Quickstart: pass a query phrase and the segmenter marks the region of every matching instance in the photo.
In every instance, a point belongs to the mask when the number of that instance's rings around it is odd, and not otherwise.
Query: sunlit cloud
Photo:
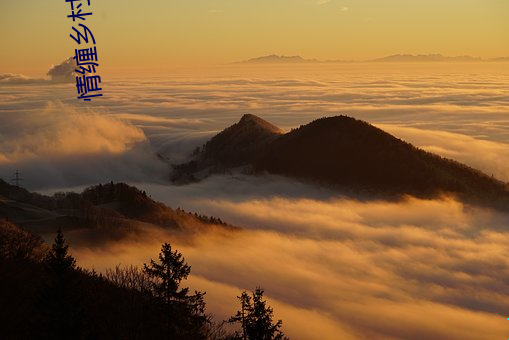
[[[75,70],[78,68],[76,61],[73,57],[69,57],[57,65],[52,65],[50,69],[48,70],[47,75],[50,76],[51,80],[56,81],[69,81],[71,82],[75,80],[77,74]]]
[[[191,287],[207,291],[208,308],[220,321],[235,313],[235,297],[242,290],[263,286],[277,317],[283,319],[285,333],[298,339],[337,339],[490,339],[507,337],[506,312],[509,299],[508,215],[466,205],[448,196],[435,200],[422,200],[409,197],[399,202],[362,202],[342,197],[337,191],[277,176],[215,175],[202,182],[181,186],[168,185],[169,167],[155,155],[159,154],[170,162],[178,162],[213,135],[237,121],[245,113],[257,114],[288,131],[321,116],[347,114],[370,122],[392,134],[425,149],[458,160],[507,181],[508,176],[508,97],[504,76],[481,72],[472,77],[468,70],[450,77],[450,70],[401,72],[397,70],[353,65],[296,70],[292,68],[249,70],[235,68],[204,74],[188,73],[165,78],[110,81],[108,95],[90,104],[88,111],[74,101],[74,88],[61,84],[32,86],[4,83],[0,95],[0,136],[0,170],[5,177],[20,167],[29,187],[58,189],[113,180],[129,181],[169,205],[215,216],[245,229],[237,233],[202,232],[190,237],[148,227],[145,233],[119,243],[85,245],[78,232],[67,235],[80,265],[100,270],[120,264],[141,264],[156,256],[163,241],[171,241],[192,265]],[[348,67],[362,67],[358,72]]]
[[[379,127],[398,137],[414,144],[426,150],[448,158],[462,162],[504,181],[509,182],[509,149],[509,144],[490,141],[461,134],[442,131],[421,129],[408,127],[384,124],[380,124]]]
[[[0,142],[0,154],[11,162],[15,162],[37,157],[51,157],[55,155],[71,155],[78,156],[105,152],[115,154],[121,153],[129,149],[134,144],[145,140],[145,135],[140,129],[111,118],[91,113],[81,113],[70,107],[57,102],[48,102],[47,106],[37,114],[33,114],[28,117],[19,115],[9,117],[9,122],[0,128],[2,135],[7,137]]]
[[[60,63],[51,66],[48,71],[46,75],[50,77],[50,79],[35,78],[26,76],[22,74],[4,73],[0,73],[0,84],[4,83],[25,84],[37,83],[41,84],[49,82],[71,82],[75,80],[75,76],[76,74],[75,69],[77,68],[76,63],[73,57],[69,57]]]
[[[470,70],[451,65],[445,70],[438,66],[426,66],[432,70],[421,70],[409,65],[390,66],[356,65],[315,65],[309,68],[280,67],[276,70],[269,67],[247,68],[235,66],[221,67],[208,72],[185,72],[165,78],[115,79],[108,82],[108,95],[90,104],[97,117],[113,119],[113,129],[102,134],[92,133],[91,150],[102,148],[106,151],[128,149],[131,143],[145,143],[152,154],[159,154],[172,163],[184,162],[192,150],[226,127],[238,121],[244,113],[256,114],[288,131],[319,117],[345,114],[362,119],[386,129],[392,134],[428,150],[460,161],[506,181],[509,175],[506,167],[509,122],[507,109],[509,100],[503,75],[493,76],[489,71],[476,73],[475,77],[470,76]],[[75,87],[70,84],[44,82],[39,87],[12,83],[2,85],[0,126],[5,128],[24,117],[41,117],[41,112],[45,112],[48,101],[60,101],[74,111],[82,111],[75,98]],[[12,160],[27,159],[30,148],[28,144],[24,150],[11,148],[20,130],[13,128],[0,151],[2,164],[10,159],[12,168],[23,165]],[[49,143],[31,143],[41,151],[44,147],[55,157],[78,149],[74,143],[56,144],[59,138],[51,138]],[[453,77],[446,71],[452,67],[459,68]],[[25,156],[18,158],[12,156],[24,152]],[[48,187],[54,187],[49,176]],[[59,135],[72,130],[65,128]],[[58,112],[55,117],[66,117]],[[401,68],[409,68],[402,74]],[[118,132],[120,138],[112,138]]]
[[[21,74],[7,73],[0,73],[0,83],[24,83],[38,81],[42,81],[39,79],[37,79],[26,76]]]
[[[509,222],[509,216],[487,210],[468,207],[452,199],[424,200],[410,198],[403,202],[361,202],[344,199],[323,200],[282,198],[215,200],[195,195],[193,199],[183,197],[182,203],[200,206],[203,212],[220,214],[230,221],[247,226],[247,230],[230,234],[200,233],[190,240],[171,234],[149,233],[141,239],[110,245],[105,249],[73,248],[80,263],[100,270],[121,263],[141,263],[157,253],[159,243],[165,240],[174,243],[192,265],[191,288],[207,290],[208,308],[220,321],[235,313],[235,297],[241,290],[261,286],[265,288],[278,317],[284,320],[286,334],[303,339],[314,339],[318,333],[323,339],[335,339],[339,334],[346,339],[409,339],[488,339],[506,336],[507,328],[503,322],[509,294],[505,277],[509,274],[509,261],[506,255],[509,236],[503,227]],[[180,189],[167,188],[167,196],[179,196]],[[201,192],[206,193],[209,185],[203,182]],[[301,327],[306,317],[314,322]]]
[[[40,188],[52,183],[51,186],[74,186],[109,180],[148,180],[159,181],[167,175],[169,168],[157,158],[142,130],[124,121],[85,109],[80,110],[72,106],[56,101],[45,101],[44,108],[27,113],[22,111],[6,112],[2,116],[3,123],[0,127],[0,176],[8,181],[14,170],[18,169],[24,174],[25,180],[24,185],[34,188]]]

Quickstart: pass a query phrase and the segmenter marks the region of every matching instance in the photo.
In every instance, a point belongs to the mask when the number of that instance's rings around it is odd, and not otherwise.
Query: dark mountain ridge
[[[455,161],[424,151],[385,132],[365,122],[346,116],[320,118],[285,134],[278,133],[272,128],[271,138],[258,139],[256,134],[239,127],[240,122],[228,128],[210,140],[196,156],[192,167],[185,165],[176,168],[175,177],[180,180],[193,178],[186,170],[208,174],[228,171],[234,168],[246,169],[248,173],[260,174],[264,172],[281,175],[335,187],[345,193],[361,194],[369,197],[392,198],[407,195],[424,198],[429,198],[452,194],[467,202],[490,206],[505,210],[509,207],[509,190],[506,184],[475,169]],[[217,146],[226,145],[228,151],[217,157],[217,151],[209,145],[215,145],[218,139],[222,140]],[[236,145],[239,140],[243,141],[238,149]],[[256,126],[266,126],[271,123],[260,124]]]
[[[270,123],[254,115],[246,114],[241,118],[239,122],[227,128],[215,136],[200,148],[195,151],[195,159],[188,163],[180,165],[175,167],[175,172],[172,178],[174,181],[183,182],[206,176],[211,173],[225,172],[228,169],[250,165],[253,161],[253,156],[263,152],[271,142],[284,133],[281,129]]]
[[[81,193],[68,192],[47,196],[31,192],[23,188],[11,185],[0,179],[0,219],[7,219],[39,235],[52,233],[59,227],[69,230],[82,229],[88,230],[101,229],[107,237],[108,231],[118,237],[135,230],[141,225],[149,225],[181,231],[189,231],[212,226],[219,226],[229,229],[235,229],[218,218],[187,212],[179,208],[173,209],[149,197],[145,192],[124,183],[109,183],[92,186],[86,189]]]
[[[227,128],[207,142],[204,147],[205,151],[206,160],[217,161],[221,162],[224,166],[233,167],[244,164],[250,160],[250,155],[263,149],[272,141],[282,134],[282,130],[270,123],[254,115],[245,114],[239,122]]]
[[[51,247],[41,237],[29,232],[10,222],[0,219],[0,302],[0,327],[2,339],[168,339],[210,339],[206,336],[214,327],[208,320],[207,316],[194,312],[193,302],[188,304],[178,303],[170,310],[161,301],[153,288],[151,278],[142,270],[135,266],[118,266],[100,274],[94,270],[90,270],[77,266],[67,249],[68,244],[56,248],[56,240]],[[186,294],[189,299],[196,295]],[[179,335],[170,334],[169,329]],[[55,249],[61,249],[59,253]]]

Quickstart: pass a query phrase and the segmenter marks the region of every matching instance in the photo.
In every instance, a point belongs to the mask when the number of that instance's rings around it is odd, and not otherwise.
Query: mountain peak
[[[253,164],[256,159],[262,154],[267,146],[275,139],[285,133],[281,129],[267,121],[253,114],[244,114],[238,122],[228,127],[208,141],[199,151],[195,156],[194,160],[188,163],[179,165],[174,167],[173,180],[186,181],[195,178],[193,173],[202,171],[208,169],[209,173],[216,172],[220,172],[226,169],[238,167]]]
[[[283,133],[281,129],[265,120],[255,115],[249,114],[244,114],[238,123],[233,124],[211,139],[205,146],[203,155],[205,159],[214,159],[218,160],[223,164],[232,167],[239,166],[253,161],[268,144]]]
[[[193,174],[204,175],[215,173],[223,173],[235,168],[245,169],[250,173],[268,173],[295,178],[338,188],[343,192],[360,194],[364,197],[401,197],[405,195],[428,198],[450,193],[466,202],[508,211],[509,203],[509,186],[479,171],[457,162],[449,160],[417,148],[364,121],[343,115],[320,118],[284,134],[277,127],[254,115],[244,115],[239,122],[227,128],[210,140],[195,160],[176,168],[176,179],[187,178],[196,179]]]
[[[239,122],[254,121],[263,120],[263,119],[255,115],[251,114],[244,114],[241,118]]]
[[[281,129],[269,122],[255,115],[251,114],[244,114],[241,118],[238,123],[230,127],[231,128],[236,127],[237,129],[242,128],[260,129],[272,134],[280,134],[284,132]]]

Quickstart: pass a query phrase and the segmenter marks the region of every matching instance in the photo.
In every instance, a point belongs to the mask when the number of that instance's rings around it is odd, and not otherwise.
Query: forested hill
[[[286,133],[276,133],[274,128],[265,130],[264,138],[259,137],[252,131],[237,128],[242,121],[228,128],[205,144],[192,162],[175,167],[174,178],[179,181],[198,179],[207,174],[229,171],[235,168],[240,168],[254,174],[267,173],[282,175],[334,187],[343,192],[366,197],[391,198],[407,195],[428,198],[451,194],[467,202],[489,206],[505,210],[509,209],[509,190],[507,184],[466,165],[422,150],[383,131],[363,121],[346,116],[336,116],[319,119]],[[220,136],[223,145],[228,145],[228,152],[216,157],[217,152],[211,152],[210,148]],[[256,130],[273,125],[257,117]],[[224,140],[228,136],[236,136],[228,141]]]
[[[68,192],[47,196],[30,192],[26,189],[14,186],[0,180],[0,218],[6,218],[38,234],[53,232],[59,227],[66,229],[100,228],[106,231],[122,234],[135,230],[140,224],[149,224],[158,227],[180,230],[197,230],[214,226],[230,229],[236,229],[218,218],[187,212],[179,208],[173,209],[149,197],[145,192],[124,183],[109,183],[96,185],[86,189],[81,193]]]

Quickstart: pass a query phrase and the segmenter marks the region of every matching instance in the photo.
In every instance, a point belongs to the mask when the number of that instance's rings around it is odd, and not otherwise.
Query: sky
[[[401,53],[419,54],[438,53],[446,55],[473,55],[487,58],[509,56],[509,41],[507,37],[509,30],[509,2],[505,0],[252,0],[151,0],[142,2],[130,0],[120,2],[91,0],[90,9],[93,14],[85,22],[96,37],[100,64],[106,64],[108,72],[141,72],[148,69],[170,69],[183,66],[223,64],[268,54],[299,55],[307,58],[361,60]],[[70,12],[70,4],[63,1],[44,2],[33,0],[23,1],[1,0],[0,8],[0,72],[11,72],[32,75],[43,75],[50,65],[57,63],[73,53],[76,44],[69,36],[73,22],[67,16]]]

